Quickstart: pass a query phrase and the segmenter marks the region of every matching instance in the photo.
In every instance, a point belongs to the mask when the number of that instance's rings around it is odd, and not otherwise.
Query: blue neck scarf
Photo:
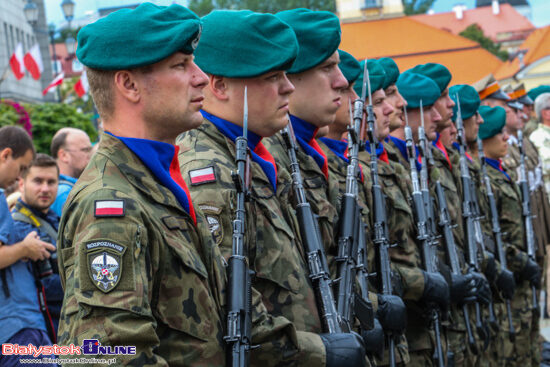
[[[258,163],[268,178],[272,186],[274,192],[276,192],[277,176],[277,170],[274,159],[271,155],[265,148],[261,142],[262,137],[252,132],[248,131],[248,146],[251,153],[251,157],[254,162]],[[215,116],[203,110],[201,110],[203,117],[215,125],[218,130],[225,136],[235,142],[237,137],[242,136],[243,130],[242,126],[239,126],[228,121]]]
[[[506,173],[502,167],[502,162],[499,160],[497,160],[489,158],[485,158],[487,164],[504,174],[509,181],[511,181],[511,180],[510,176]]]
[[[319,138],[334,154],[347,163],[349,163],[348,152],[348,142],[345,140],[337,140],[325,137]],[[361,182],[364,182],[364,178],[362,168],[360,164],[359,166],[360,178]]]
[[[116,136],[108,132],[105,132],[123,142],[141,161],[153,174],[157,178],[160,183],[171,191],[185,211],[191,216],[196,225],[196,217],[189,192],[180,172],[178,157],[179,147],[167,143],[151,140]]]
[[[392,136],[390,136],[390,139],[398,149],[407,162],[409,162],[409,159],[406,145],[406,141]],[[421,171],[422,165],[419,161],[419,150],[417,146],[415,144],[415,150],[417,159],[415,160],[417,171]]]
[[[296,139],[304,151],[315,160],[319,167],[328,179],[328,163],[326,157],[315,140],[315,136],[319,128],[295,116],[290,115],[290,119],[293,127]]]
[[[457,142],[453,142],[452,145],[457,151],[458,152],[460,152],[460,146]],[[472,162],[473,160],[470,154],[467,153],[469,152],[465,152],[465,154],[469,161]]]

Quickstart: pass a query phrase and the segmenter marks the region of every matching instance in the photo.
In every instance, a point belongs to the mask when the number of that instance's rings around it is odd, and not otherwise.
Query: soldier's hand
[[[25,256],[23,257],[29,258],[34,261],[43,260],[51,256],[50,251],[52,252],[56,250],[55,246],[49,243],[42,241],[39,237],[36,231],[33,231],[28,234],[21,243],[24,249]]]
[[[378,294],[378,302],[377,317],[384,330],[385,330],[394,334],[402,334],[406,328],[407,322],[407,312],[406,307],[402,299],[395,295],[388,295]]]
[[[492,299],[492,295],[489,282],[488,281],[483,274],[476,272],[472,272],[474,279],[475,283],[475,287],[477,290],[476,295],[477,301],[485,305],[489,305]]]
[[[451,277],[450,294],[452,303],[460,304],[465,303],[472,302],[476,300],[476,295],[477,291],[476,284],[473,273],[463,274],[457,274],[451,273]]]
[[[520,274],[522,280],[527,280],[539,290],[541,283],[541,270],[538,264],[532,260],[528,259],[525,265]]]
[[[433,302],[437,304],[442,308],[447,308],[450,301],[450,297],[449,286],[444,277],[439,273],[427,272],[423,272],[424,276],[424,293],[423,291],[422,299],[427,302]]]
[[[383,328],[379,320],[376,317],[374,320],[374,328],[369,330],[362,330],[361,335],[363,339],[367,353],[378,356],[381,360],[383,358],[385,343],[385,336]]]
[[[484,258],[485,266],[484,273],[486,277],[486,278],[491,284],[495,282],[497,274],[498,273],[497,266],[495,258],[493,254],[487,251],[485,254],[485,260]]]
[[[514,294],[516,285],[514,275],[510,270],[506,269],[501,269],[501,272],[499,276],[496,281],[496,285],[502,295],[506,299],[512,299]]]
[[[361,367],[365,366],[365,351],[363,341],[359,335],[354,332],[350,333],[319,334],[324,344],[326,352],[326,367],[353,366],[357,366]]]

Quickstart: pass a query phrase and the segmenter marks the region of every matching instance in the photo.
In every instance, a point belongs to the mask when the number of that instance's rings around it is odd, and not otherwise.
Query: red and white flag
[[[80,78],[74,86],[74,89],[77,95],[81,98],[86,94],[88,93],[89,87],[89,86],[85,69],[82,73]]]
[[[50,91],[57,86],[61,85],[63,81],[64,75],[64,73],[62,72],[42,91],[43,95],[45,95]]]
[[[37,42],[24,56],[24,64],[27,69],[35,80],[39,80],[43,71],[44,70],[40,50]]]
[[[17,80],[19,80],[23,78],[25,71],[23,58],[24,60],[23,51],[23,47],[22,43],[19,43],[16,47],[14,52],[10,58],[9,63],[14,74]]]

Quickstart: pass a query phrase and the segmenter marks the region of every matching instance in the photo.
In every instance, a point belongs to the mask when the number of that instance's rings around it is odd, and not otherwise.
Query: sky
[[[72,0],[76,2],[75,9],[75,18],[80,18],[85,16],[87,12],[93,11],[99,8],[132,4],[143,2],[142,0]],[[545,26],[550,24],[550,0],[528,0],[532,7],[532,23],[537,27]],[[63,0],[44,0],[46,5],[46,15],[49,23],[55,23],[58,25],[64,21],[64,17],[60,5]],[[442,12],[451,11],[453,6],[459,3],[465,4],[469,10],[475,6],[475,0],[436,0],[433,9],[436,12]],[[168,5],[175,2],[183,5],[188,1],[184,0],[148,0],[159,5]]]

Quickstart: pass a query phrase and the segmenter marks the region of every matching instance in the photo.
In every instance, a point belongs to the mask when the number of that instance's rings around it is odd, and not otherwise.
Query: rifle
[[[246,215],[245,204],[248,194],[248,178],[250,173],[247,137],[248,110],[247,99],[247,89],[245,85],[244,100],[243,135],[236,139],[236,154],[237,172],[232,172],[232,178],[235,184],[237,195],[235,218],[233,222],[232,254],[228,261],[228,301],[227,334],[224,339],[228,346],[228,364],[234,367],[245,367],[249,365],[249,353],[251,348],[251,276],[245,251],[244,239]]]
[[[502,235],[499,222],[499,215],[497,210],[496,203],[492,189],[489,176],[488,177],[486,166],[486,161],[483,149],[483,144],[482,140],[478,138],[478,152],[480,160],[484,184],[485,184],[490,209],[493,235],[496,243],[498,260],[500,263],[502,269],[507,270],[507,264],[506,255],[504,251],[504,246],[502,242]],[[509,337],[512,342],[515,340],[515,330],[513,324],[512,318],[511,303],[510,299],[505,299],[506,304],[509,328]]]
[[[457,133],[457,140],[459,147],[459,152],[460,156],[459,163],[461,175],[461,180],[463,188],[462,214],[464,222],[466,245],[468,261],[468,271],[480,273],[478,257],[478,251],[476,239],[476,217],[474,213],[474,197],[472,193],[472,182],[468,166],[466,154],[466,146],[465,135],[459,97],[456,93],[457,113],[456,123]],[[485,329],[482,318],[480,305],[478,301],[474,302],[477,334],[485,343],[485,349],[489,342],[488,338],[489,336]]]
[[[373,202],[374,206],[373,241],[377,249],[378,256],[380,287],[382,294],[387,295],[392,295],[391,270],[389,251],[389,233],[387,225],[387,216],[385,208],[385,199],[379,182],[378,171],[378,159],[376,149],[378,142],[375,133],[375,120],[372,103],[372,97],[369,74],[367,67],[367,60],[365,60],[366,79],[368,84],[369,102],[367,106],[367,119],[368,133],[371,151],[370,158],[370,162],[372,185]],[[395,340],[393,334],[386,335],[389,347],[389,366],[395,366]]]
[[[307,258],[307,263],[309,272],[309,276],[312,282],[318,307],[320,312],[320,317],[323,324],[324,332],[331,333],[340,333],[344,330],[348,333],[351,329],[350,325],[345,323],[337,312],[331,286],[332,282],[330,278],[325,254],[318,226],[310,205],[307,200],[300,169],[296,156],[297,147],[291,121],[289,120],[288,125],[283,129],[281,133],[286,145],[291,164],[291,173],[297,204],[295,209],[300,228],[300,232]]]
[[[404,127],[409,164],[411,172],[410,173],[413,188],[412,195],[413,208],[415,215],[417,224],[418,240],[421,243],[424,267],[427,272],[439,272],[436,250],[436,246],[437,242],[434,237],[434,234],[430,232],[423,195],[416,165],[416,154],[412,131],[409,125],[406,107],[404,105],[404,110],[406,126]],[[430,317],[434,328],[436,342],[436,346],[434,354],[434,364],[439,367],[443,367],[444,363],[441,338],[441,332],[440,311],[433,305],[428,305]],[[422,178],[426,181],[422,186],[427,187],[427,174]],[[425,161],[422,167],[428,163]],[[421,128],[423,133],[423,126]]]
[[[536,246],[532,221],[532,217],[530,205],[530,194],[529,187],[526,176],[525,159],[525,152],[523,148],[523,132],[518,129],[518,145],[520,152],[520,173],[519,184],[522,195],[522,214],[524,223],[527,246],[527,252],[529,259],[536,263],[536,259],[535,254],[536,250]],[[532,292],[533,293],[532,298],[533,310],[538,313],[538,306],[536,288],[534,284],[531,284]]]
[[[353,116],[350,103],[350,119],[354,116],[348,127],[348,141],[349,163],[347,167],[346,184],[346,190],[342,198],[342,206],[339,224],[338,245],[338,255],[335,259],[338,266],[337,272],[338,276],[337,312],[347,327],[347,331],[351,331],[354,317],[357,317],[364,329],[370,329],[374,326],[373,319],[372,307],[368,298],[368,290],[366,264],[366,246],[364,232],[365,228],[361,216],[361,209],[357,201],[359,164],[358,157],[360,142],[358,135],[362,121],[365,87],[363,83],[363,99],[358,99],[354,102],[355,108]],[[355,289],[357,270],[361,271],[359,279],[362,297],[358,295]],[[357,264],[362,264],[359,269]]]

